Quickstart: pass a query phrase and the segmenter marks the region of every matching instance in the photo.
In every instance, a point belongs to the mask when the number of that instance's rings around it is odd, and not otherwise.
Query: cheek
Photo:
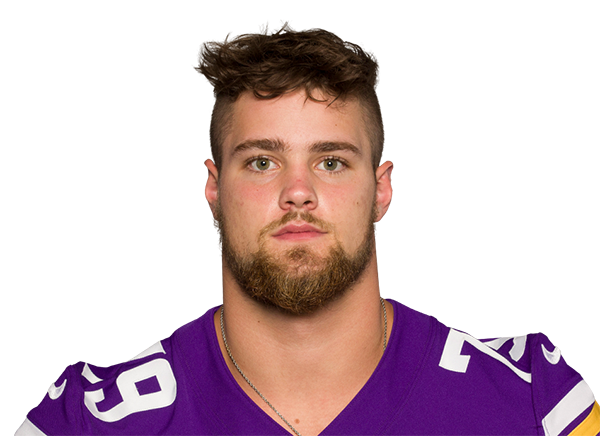
[[[239,247],[242,246],[252,247],[256,241],[259,231],[268,224],[269,211],[273,208],[273,202],[270,200],[274,195],[266,190],[264,186],[259,187],[251,185],[247,183],[241,183],[237,184],[229,184],[222,188],[220,192],[220,201],[222,213],[226,222],[227,230],[231,242]]]
[[[260,191],[254,187],[253,187],[248,184],[240,183],[238,184],[228,184],[221,188],[220,195],[221,203],[225,213],[231,216],[244,215],[246,209],[249,208],[255,207],[259,202],[261,195]]]
[[[336,224],[337,232],[342,239],[361,240],[356,238],[357,230],[365,227],[372,219],[375,196],[374,188],[354,186],[353,189],[331,189],[327,195],[328,199],[327,203],[331,214],[331,221]]]
[[[375,188],[372,184],[364,185],[354,184],[350,186],[328,187],[325,198],[329,199],[329,203],[337,210],[345,211],[346,213],[358,216],[366,212],[370,217],[375,195]]]
[[[235,204],[239,207],[250,207],[263,201],[267,198],[267,188],[264,186],[258,186],[254,184],[248,183],[241,179],[237,179],[230,183],[229,182],[227,189],[223,193],[231,204]]]

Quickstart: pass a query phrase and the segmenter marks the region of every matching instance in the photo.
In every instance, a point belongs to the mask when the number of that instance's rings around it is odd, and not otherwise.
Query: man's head
[[[304,32],[291,36],[292,32],[282,31],[272,36],[279,43],[273,44],[266,35],[245,36],[225,45],[218,52],[216,43],[202,61],[203,69],[229,76],[231,83],[227,88],[215,82],[216,102],[211,130],[212,147],[216,163],[206,161],[209,172],[206,195],[220,229],[225,269],[245,292],[256,300],[297,314],[310,313],[337,297],[357,282],[374,257],[374,223],[384,215],[391,200],[391,162],[377,167],[381,151],[374,152],[373,139],[375,130],[361,97],[373,91],[376,66],[370,57],[363,54],[355,69],[369,74],[352,73],[351,65],[324,64],[319,56],[334,49],[318,46],[322,38],[340,42],[335,48],[347,57],[361,49],[350,50],[335,36],[323,31]],[[237,45],[236,51],[252,50],[254,63],[265,57],[270,65],[279,61],[274,52],[288,53],[287,68],[303,70],[306,80],[302,84],[298,70],[286,76],[281,69],[270,79],[268,66],[253,68],[255,77],[245,77],[248,59],[238,66],[238,77],[231,72],[232,58],[229,45]],[[287,77],[290,89],[274,86],[277,77],[282,80]],[[342,76],[351,78],[342,85],[331,78]],[[371,80],[369,87],[357,82]],[[221,66],[229,72],[219,73]],[[226,119],[223,125],[218,124],[219,119]],[[216,113],[224,107],[224,115]],[[294,57],[303,50],[304,56]],[[320,55],[308,55],[316,50]]]
[[[211,120],[210,133],[211,151],[217,168],[221,167],[223,139],[231,123],[232,105],[245,92],[251,92],[258,98],[271,99],[296,90],[304,90],[309,99],[320,100],[319,93],[328,101],[355,99],[359,101],[372,148],[372,161],[374,170],[379,164],[383,150],[384,134],[381,112],[375,89],[377,78],[378,65],[374,58],[357,45],[342,40],[331,32],[319,29],[295,32],[286,25],[280,30],[272,34],[249,34],[240,36],[230,41],[205,43],[201,52],[198,71],[205,75],[213,86],[216,99]]]

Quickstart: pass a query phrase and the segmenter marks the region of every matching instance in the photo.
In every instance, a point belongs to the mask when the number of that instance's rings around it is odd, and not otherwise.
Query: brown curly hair
[[[220,170],[222,141],[230,123],[231,106],[243,92],[250,91],[258,98],[270,99],[295,90],[303,88],[309,99],[316,101],[344,101],[349,98],[357,98],[363,109],[365,123],[372,147],[372,161],[374,169],[379,165],[383,147],[383,126],[380,108],[375,90],[378,66],[373,56],[365,52],[358,45],[345,42],[333,33],[320,29],[304,31],[294,31],[286,24],[278,31],[271,34],[264,33],[242,35],[230,41],[204,43],[201,50],[199,65],[196,69],[206,77],[213,86],[216,99],[211,120],[210,135],[211,149],[216,166]],[[319,100],[314,95],[315,90],[330,98]]]

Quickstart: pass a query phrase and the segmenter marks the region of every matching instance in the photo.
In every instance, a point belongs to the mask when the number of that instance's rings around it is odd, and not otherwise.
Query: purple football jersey
[[[394,327],[386,350],[374,373],[356,396],[321,434],[328,435],[351,435],[379,434],[400,435],[541,435],[598,434],[600,430],[600,410],[592,393],[579,374],[568,366],[557,348],[542,334],[480,341],[462,332],[446,327],[435,319],[391,301],[394,307]],[[240,435],[289,434],[285,428],[262,411],[237,383],[230,372],[220,350],[213,322],[213,315],[218,308],[213,308],[200,318],[178,329],[171,337],[160,342],[129,362],[105,368],[98,367],[81,362],[67,368],[50,389],[40,405],[31,411],[17,435]]]

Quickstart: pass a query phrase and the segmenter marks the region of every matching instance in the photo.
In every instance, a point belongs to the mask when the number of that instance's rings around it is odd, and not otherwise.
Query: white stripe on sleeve
[[[32,423],[27,418],[23,423],[16,432],[14,436],[47,436]]]
[[[546,416],[542,421],[544,431],[546,436],[557,436],[563,430],[586,409],[594,404],[595,400],[593,393],[585,381],[582,380],[566,395],[561,400]]]

